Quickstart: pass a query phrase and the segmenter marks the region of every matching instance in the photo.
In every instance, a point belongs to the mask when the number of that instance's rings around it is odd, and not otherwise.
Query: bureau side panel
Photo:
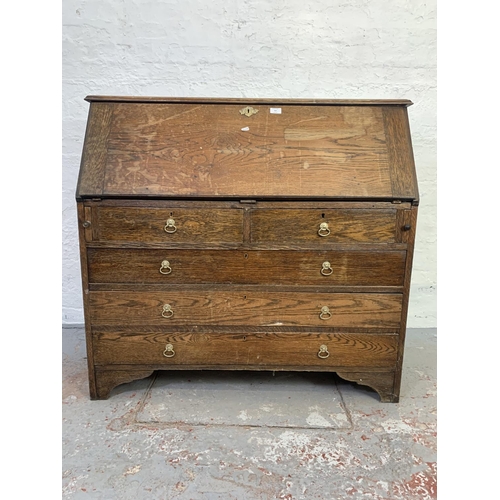
[[[413,152],[409,126],[407,108],[393,108],[385,107],[383,110],[383,117],[387,148],[389,169],[391,181],[392,193],[393,197],[397,199],[413,199],[414,203],[418,203],[418,190]]]
[[[102,196],[107,157],[107,145],[113,112],[113,105],[106,103],[93,103],[90,107],[86,134],[83,149],[78,182],[76,193],[77,198],[88,196]]]
[[[418,208],[414,206],[411,210],[407,210],[405,214],[406,219],[405,223],[410,224],[411,228],[407,233],[408,241],[408,246],[405,270],[403,298],[402,309],[401,327],[400,331],[399,340],[398,355],[394,385],[394,393],[396,401],[399,399],[404,351],[408,310],[410,291],[412,268],[416,230]]]
[[[95,375],[93,350],[89,298],[89,291],[88,268],[87,251],[86,238],[89,234],[83,223],[87,220],[86,213],[86,208],[82,202],[77,202],[77,209],[80,255],[83,300],[86,337],[86,345],[88,369],[89,389],[91,399],[97,399],[97,393]]]

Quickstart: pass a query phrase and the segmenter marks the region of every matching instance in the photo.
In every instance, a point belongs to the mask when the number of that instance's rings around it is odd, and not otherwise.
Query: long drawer
[[[263,292],[207,291],[203,290],[183,291],[166,289],[160,292],[94,291],[89,293],[90,317],[94,325],[144,324],[174,327],[180,325],[209,325],[286,326],[348,327],[398,329],[401,321],[402,294],[335,293]]]
[[[96,364],[145,364],[174,366],[193,365],[200,367],[206,366],[279,367],[321,367],[378,368],[393,368],[397,357],[398,335],[290,333],[254,333],[238,334],[216,333],[207,334],[195,333],[130,333],[106,331],[95,329],[93,349]]]
[[[203,283],[248,284],[352,286],[402,286],[404,277],[406,250],[367,251],[362,250],[340,251],[256,251],[218,250],[173,250],[106,248],[88,248],[89,283],[128,283],[199,284]]]

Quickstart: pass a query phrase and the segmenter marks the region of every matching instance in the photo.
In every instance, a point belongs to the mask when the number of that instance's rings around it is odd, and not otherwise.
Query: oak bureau
[[[87,96],[90,106],[76,195],[79,231],[90,392],[91,399],[106,399],[115,386],[151,375],[156,370],[276,370],[336,372],[342,378],[376,389],[382,402],[397,402],[399,398],[418,203],[418,192],[407,111],[409,100],[347,100],[233,99]]]

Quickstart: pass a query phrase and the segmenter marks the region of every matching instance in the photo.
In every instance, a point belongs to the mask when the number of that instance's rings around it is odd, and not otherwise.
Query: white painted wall
[[[421,198],[408,327],[436,327],[436,1],[398,0],[232,0],[197,1],[193,0],[64,0],[63,8],[63,324],[83,324],[83,316],[74,196],[88,110],[84,97],[89,94],[228,97],[407,98],[415,103],[409,111]]]

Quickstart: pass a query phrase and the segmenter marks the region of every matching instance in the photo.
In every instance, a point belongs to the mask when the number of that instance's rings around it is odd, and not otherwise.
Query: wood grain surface
[[[88,248],[89,283],[131,283],[136,284],[161,283],[167,285],[171,283],[193,284],[202,283],[237,284],[304,285],[396,286],[403,284],[406,251],[261,251],[201,250],[114,249]],[[332,273],[328,276],[321,275],[324,261],[331,262]],[[169,261],[170,274],[160,274],[163,260]]]
[[[364,199],[404,199],[418,202],[418,193],[406,105],[411,101],[399,100],[376,101],[290,100],[279,105],[280,114],[270,113],[276,107],[272,100],[256,100],[254,104],[258,113],[248,117],[241,114],[243,101],[235,100],[136,98],[103,98],[95,95],[91,100],[88,125],[82,158],[77,198],[120,196],[169,197],[227,197]]]
[[[84,145],[82,155],[76,192],[77,199],[83,196],[91,196],[102,194],[105,174],[107,166],[107,155],[108,139],[111,127],[113,112],[115,108],[112,104],[102,103],[95,103],[90,106]]]
[[[309,243],[315,246],[327,246],[333,243],[346,242],[373,243],[391,243],[396,241],[396,209],[379,210],[369,209],[299,209],[258,209],[250,211],[251,225],[251,240],[255,243],[273,243],[286,241],[288,243]],[[328,225],[328,231],[320,230],[320,226],[323,222]],[[319,236],[323,233],[327,236]]]
[[[408,100],[343,100],[87,96],[90,107],[77,191],[78,215],[90,390],[91,399],[106,398],[113,386],[150,375],[154,369],[312,370],[338,372],[342,377],[377,389],[383,401],[397,401],[399,396],[418,200],[418,192],[407,110]],[[250,105],[258,112],[248,117],[239,111]],[[331,275],[322,275],[325,261],[331,263]],[[329,233],[318,231],[326,223]]]
[[[397,199],[411,198],[414,200],[414,204],[418,204],[419,198],[413,152],[406,108],[384,108],[383,112],[383,116],[389,162],[393,197]]]
[[[169,289],[162,292],[132,292],[116,291],[90,292],[89,298],[92,324],[97,325],[161,325],[167,328],[177,328],[181,325],[232,325],[255,326],[315,326],[329,328],[335,327],[382,328],[398,330],[401,319],[402,294],[368,294],[265,292],[217,292],[201,290],[185,291],[173,291]],[[165,312],[164,307],[168,303],[171,311]],[[324,306],[328,307],[328,313],[321,313]]]
[[[94,210],[94,224],[95,228],[94,237],[96,241],[131,242],[183,243],[241,243],[243,238],[243,209],[164,208],[116,207],[101,207]],[[167,227],[168,233],[165,229],[168,220],[173,220],[173,227]]]
[[[412,268],[415,244],[418,209],[416,205],[406,212],[406,222],[412,227],[408,232],[407,242],[408,246],[405,274],[403,299],[402,310],[402,319],[399,337],[399,343],[398,356],[394,386],[394,400],[399,401],[403,365],[405,338],[406,340],[406,329],[410,296]]]
[[[389,335],[347,334],[270,333],[254,334],[187,334],[175,333],[143,334],[139,331],[132,334],[126,334],[118,331],[94,333],[94,343],[96,364],[163,364],[168,366],[183,365],[228,365],[293,365],[349,367],[391,367],[396,361],[398,337]],[[326,345],[330,356],[325,359],[319,359],[318,354],[321,345]],[[167,344],[172,344],[175,355],[168,359],[163,354]]]
[[[122,195],[212,197],[216,196],[245,197],[366,197],[392,197],[389,163],[381,107],[358,107],[282,106],[282,114],[270,114],[270,106],[263,105],[256,115],[247,117],[240,114],[241,105],[181,104],[143,104],[113,103],[113,120],[106,135],[107,141],[100,154],[106,157],[106,171],[102,195]]]

